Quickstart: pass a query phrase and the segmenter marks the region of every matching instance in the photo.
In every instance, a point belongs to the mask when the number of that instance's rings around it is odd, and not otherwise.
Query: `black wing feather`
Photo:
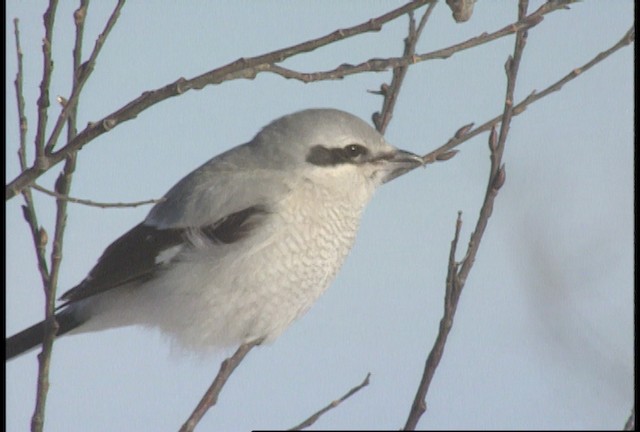
[[[61,298],[65,303],[63,306],[104,292],[132,282],[144,282],[152,279],[164,263],[158,263],[157,259],[160,254],[170,248],[181,245],[191,248],[195,247],[189,239],[195,234],[201,233],[214,243],[231,244],[245,237],[257,226],[260,219],[256,217],[268,214],[264,206],[256,205],[231,214],[220,219],[212,224],[200,227],[161,229],[141,223],[120,237],[107,248],[89,274],[80,284],[66,292]]]

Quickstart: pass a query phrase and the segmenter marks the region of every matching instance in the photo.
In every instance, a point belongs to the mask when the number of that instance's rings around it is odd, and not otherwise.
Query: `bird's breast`
[[[212,245],[206,253],[197,252],[192,260],[188,258],[158,281],[153,289],[160,294],[155,296],[156,301],[164,303],[156,308],[158,313],[150,312],[157,326],[181,345],[191,348],[226,346],[261,338],[271,342],[308,309],[326,289],[343,263],[354,242],[365,200],[337,196],[324,188],[306,184],[271,207],[262,221],[245,237],[236,243]],[[168,308],[176,312],[168,315],[158,312]]]

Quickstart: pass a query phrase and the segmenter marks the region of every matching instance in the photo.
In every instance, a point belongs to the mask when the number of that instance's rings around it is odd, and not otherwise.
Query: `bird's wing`
[[[233,159],[224,154],[211,160],[184,178],[167,193],[162,201],[155,206],[144,221],[120,237],[107,248],[87,277],[78,285],[65,293],[60,299],[66,302],[62,306],[99,294],[126,284],[147,281],[172,262],[183,249],[197,247],[193,239],[204,238],[221,245],[233,243],[249,235],[269,214],[274,205],[290,190],[278,170],[255,169],[249,164],[245,166],[235,164]]]

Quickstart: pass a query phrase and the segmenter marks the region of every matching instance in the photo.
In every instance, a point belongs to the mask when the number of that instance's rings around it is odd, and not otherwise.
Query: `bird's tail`
[[[45,332],[45,322],[42,321],[6,339],[5,346],[6,350],[6,361],[10,360],[15,357],[20,355],[42,344]],[[60,336],[79,326],[84,322],[73,315],[70,311],[63,311],[56,314],[56,320],[59,326],[57,336]]]

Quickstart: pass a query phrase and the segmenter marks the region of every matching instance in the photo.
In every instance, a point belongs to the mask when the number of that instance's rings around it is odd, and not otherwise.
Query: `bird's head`
[[[316,182],[331,181],[344,181],[344,186],[349,188],[349,182],[366,182],[372,189],[424,164],[423,159],[419,156],[390,145],[381,134],[363,120],[349,113],[333,109],[308,109],[279,118],[265,127],[252,142],[256,151],[263,153],[266,159],[287,169],[293,169]]]

